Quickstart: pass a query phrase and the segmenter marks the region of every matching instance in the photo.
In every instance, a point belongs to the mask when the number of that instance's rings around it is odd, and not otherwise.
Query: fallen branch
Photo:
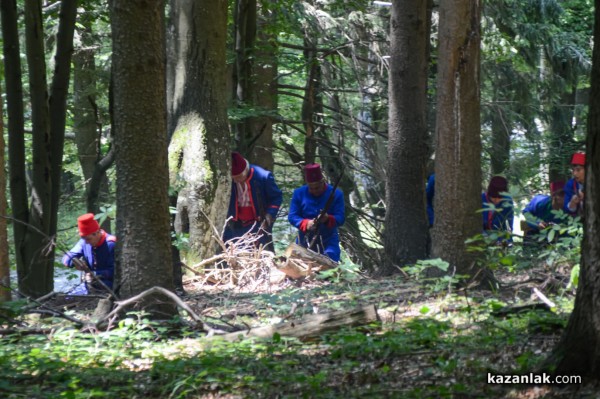
[[[550,300],[540,291],[536,288],[534,286],[533,291],[539,299],[546,304],[550,309],[555,308],[556,308],[556,304],[554,303]]]
[[[210,337],[215,338],[223,339],[227,341],[234,341],[250,337],[265,338],[270,339],[276,333],[282,336],[293,337],[303,340],[308,340],[317,338],[327,332],[339,330],[342,327],[351,327],[363,325],[379,320],[375,305],[369,305],[348,310],[312,315],[307,315],[298,320],[282,322],[274,325],[258,327],[243,331]]]
[[[125,308],[132,304],[133,304],[148,296],[156,294],[162,294],[170,299],[179,307],[186,311],[195,322],[199,323],[202,328],[203,324],[204,324],[201,317],[199,316],[184,302],[174,293],[162,287],[155,286],[135,296],[121,301],[115,302],[115,308],[109,313],[105,315],[96,322],[97,325],[115,316]]]

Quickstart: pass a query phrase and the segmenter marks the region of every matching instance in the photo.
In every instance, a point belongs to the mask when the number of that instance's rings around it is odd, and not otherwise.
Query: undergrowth
[[[249,327],[296,319],[305,314],[320,313],[374,304],[387,316],[382,321],[355,328],[344,328],[311,341],[304,342],[276,334],[269,340],[246,339],[229,343],[186,326],[185,319],[163,322],[151,321],[142,313],[131,313],[110,331],[80,331],[62,319],[17,317],[16,305],[11,308],[12,318],[22,324],[7,325],[0,339],[0,397],[5,398],[266,398],[341,398],[533,397],[528,386],[487,384],[487,374],[526,374],[535,371],[556,344],[564,328],[573,305],[575,282],[572,273],[577,249],[560,239],[573,240],[573,236],[557,234],[540,240],[537,248],[517,243],[511,247],[487,247],[485,256],[502,283],[496,292],[460,290],[461,276],[451,275],[433,280],[423,277],[427,267],[447,268],[443,261],[430,260],[406,267],[406,276],[377,280],[358,278],[353,270],[343,270],[314,286],[294,287],[271,293],[241,294],[189,290],[188,301],[203,311],[205,318]],[[552,308],[536,306],[541,303],[531,293],[531,287],[540,287],[555,304]],[[32,333],[31,327],[52,330],[48,333]],[[560,397],[562,387],[545,387]],[[546,284],[550,278],[559,282],[553,286]]]

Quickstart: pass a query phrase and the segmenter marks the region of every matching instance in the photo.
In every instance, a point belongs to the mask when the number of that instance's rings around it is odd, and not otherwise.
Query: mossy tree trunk
[[[170,18],[172,29],[169,33],[169,42],[170,53],[167,78],[168,96],[168,129],[170,136],[169,155],[170,185],[177,193],[175,225],[176,233],[189,233],[189,250],[181,254],[189,265],[213,255],[217,248],[213,235],[215,231],[213,226],[220,232],[225,221],[230,193],[230,138],[226,110],[226,49],[227,27],[227,0],[204,0],[192,2],[180,0],[172,0],[170,4]]]

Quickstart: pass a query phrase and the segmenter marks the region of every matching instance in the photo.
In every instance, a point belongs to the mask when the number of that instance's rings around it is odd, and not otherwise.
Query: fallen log
[[[268,326],[262,326],[242,331],[209,337],[230,341],[234,341],[251,337],[271,339],[276,333],[281,336],[297,338],[301,340],[308,340],[315,339],[327,332],[338,330],[342,327],[353,327],[367,324],[379,320],[375,304],[366,306],[358,307],[353,309],[320,314],[307,315],[298,320],[291,320]]]

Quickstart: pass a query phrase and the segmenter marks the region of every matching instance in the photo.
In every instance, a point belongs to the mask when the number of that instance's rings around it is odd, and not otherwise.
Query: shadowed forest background
[[[10,398],[161,397],[579,397],[596,393],[600,364],[600,323],[596,318],[600,285],[598,110],[597,4],[590,0],[407,1],[169,0],[2,0],[2,120],[0,186],[0,396]],[[340,228],[342,256],[339,266],[300,281],[272,276],[297,231],[287,220],[292,191],[303,184],[303,165],[319,162],[329,183],[339,180],[346,207],[346,224]],[[239,151],[252,163],[272,171],[285,197],[273,229],[274,253],[239,242],[227,245],[221,241],[231,189],[231,151]],[[74,298],[64,293],[81,283],[79,274],[59,261],[79,238],[75,219],[85,212],[95,213],[104,229],[117,236],[116,285],[111,295]],[[523,209],[536,194],[549,194],[550,182],[571,178],[570,159],[574,152],[586,152],[585,214],[548,227],[532,240],[525,240]],[[515,226],[508,245],[496,245],[496,238],[482,234],[480,197],[493,175],[506,177],[515,207]],[[567,383],[491,385],[487,374],[531,374],[578,377]],[[429,227],[426,209],[426,182],[435,173],[435,223]]]

